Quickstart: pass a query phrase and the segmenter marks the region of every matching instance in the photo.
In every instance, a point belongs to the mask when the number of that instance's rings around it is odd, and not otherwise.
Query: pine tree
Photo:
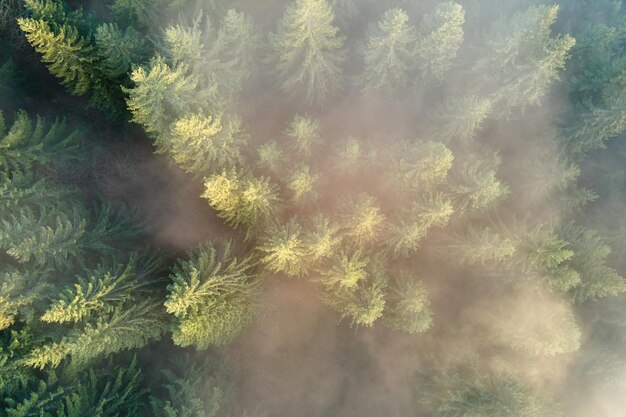
[[[113,4],[110,7],[115,14],[121,17],[134,19],[142,25],[148,26],[155,22],[163,5],[163,0],[136,0],[114,0]]]
[[[202,30],[200,29],[201,17],[197,20],[192,28],[187,28],[180,25],[168,28],[165,32],[165,41],[168,53],[176,65],[186,65],[198,80],[204,95],[209,98],[210,104],[220,106],[224,103],[231,103],[252,76],[260,43],[259,38],[254,32],[254,27],[251,17],[230,8],[226,13],[219,29],[214,29],[207,16]]]
[[[284,165],[285,159],[284,151],[279,147],[276,141],[270,141],[260,146],[257,150],[258,156],[258,165],[263,169],[267,170],[273,174],[277,174]]]
[[[292,195],[292,200],[297,203],[301,203],[308,200],[314,200],[317,195],[315,189],[316,185],[319,181],[319,174],[310,174],[310,168],[305,165],[296,171],[288,178],[287,187],[290,191]]]
[[[239,259],[232,255],[232,243],[228,241],[218,245],[209,245],[189,254],[189,260],[180,260],[171,275],[172,283],[168,287],[169,294],[165,303],[166,311],[176,317],[173,326],[173,339],[176,344],[184,347],[192,345],[197,349],[205,349],[210,345],[222,345],[230,342],[252,320],[255,304],[253,298],[256,292],[257,282],[253,273],[253,263],[250,257]]]
[[[324,286],[330,290],[334,288],[347,289],[354,289],[358,287],[359,283],[367,278],[368,274],[366,269],[369,264],[369,261],[360,250],[352,253],[345,253],[341,252],[333,257],[328,268],[321,271],[321,276],[320,281]]]
[[[492,263],[499,264],[509,260],[515,254],[516,250],[515,242],[508,237],[502,235],[488,226],[479,228],[469,225],[465,231],[459,234],[453,234],[446,238],[444,243],[439,250],[443,256],[461,264],[477,265],[488,265]]]
[[[380,239],[383,231],[386,218],[383,214],[374,197],[362,193],[355,198],[346,200],[343,205],[343,214],[341,220],[341,224],[345,238],[350,242],[358,245],[371,244]]]
[[[493,161],[472,160],[472,158],[460,164],[454,174],[455,181],[450,187],[457,211],[461,213],[470,212],[482,211],[494,206],[498,202],[509,196],[509,187],[498,180],[496,174],[496,168],[500,165],[499,157]]]
[[[143,295],[150,292],[148,287],[159,281],[151,276],[159,267],[158,259],[148,257],[143,259],[137,254],[132,254],[127,262],[114,261],[110,265],[99,265],[94,269],[86,272],[85,277],[79,277],[73,287],[68,287],[60,294],[60,298],[52,303],[41,317],[42,322],[57,323],[78,322],[97,313],[108,313],[125,303],[134,302]]]
[[[404,273],[392,282],[389,289],[383,318],[386,325],[393,329],[411,334],[423,332],[429,329],[432,325],[432,313],[429,308],[430,302],[426,291],[422,282],[418,280],[413,274]]]
[[[474,69],[477,74],[488,74],[483,82],[487,89],[491,90],[494,83],[499,86],[490,97],[493,103],[493,108],[499,111],[493,115],[503,118],[509,117],[512,109],[522,111],[529,105],[538,104],[541,98],[546,94],[551,83],[559,78],[559,71],[563,69],[570,52],[576,41],[568,35],[551,38],[550,29],[557,17],[558,5],[546,6],[541,5],[532,7],[521,13],[516,13],[509,21],[501,20],[495,23],[489,42],[491,50],[487,57],[479,59]]]
[[[6,175],[15,176],[17,172],[27,173],[36,165],[50,164],[53,160],[57,164],[62,163],[64,159],[68,161],[79,157],[77,145],[78,139],[82,132],[78,131],[70,132],[67,128],[65,122],[58,120],[48,125],[42,118],[38,117],[33,122],[24,111],[19,111],[10,129],[6,131],[4,119],[0,111],[0,171]]]
[[[170,133],[167,137],[163,137],[156,141],[156,151],[162,153],[168,153],[181,168],[190,173],[200,175],[218,172],[224,169],[234,168],[242,159],[242,149],[247,145],[249,137],[243,130],[239,119],[226,117],[225,118],[209,116],[200,114],[191,114],[177,120],[172,124]]]
[[[463,370],[458,372],[436,369],[428,369],[419,373],[416,379],[416,388],[419,393],[420,402],[429,407],[435,417],[453,416],[492,417],[506,417],[513,414],[520,417],[560,417],[564,415],[562,411],[557,404],[544,398],[537,392],[512,375],[500,374],[496,373],[484,376],[475,371],[471,372]]]
[[[277,193],[276,186],[270,183],[266,178],[242,177],[233,171],[225,171],[220,174],[214,174],[205,180],[205,191],[201,196],[208,200],[210,205],[225,222],[233,227],[244,226],[248,232],[248,237],[253,228],[257,228],[270,218],[276,209],[276,204],[279,200]]]
[[[443,107],[436,112],[432,118],[436,124],[433,131],[437,138],[443,142],[447,143],[454,140],[459,141],[464,145],[468,145],[474,137],[481,126],[492,110],[492,104],[490,100],[486,98],[474,96],[464,96],[451,99],[445,103]]]
[[[453,63],[464,37],[463,25],[465,21],[465,13],[462,6],[449,0],[438,4],[432,15],[425,16],[421,35],[418,39],[415,49],[415,54],[419,73],[418,78],[418,87],[422,87],[430,80],[441,82],[452,67]]]
[[[304,231],[301,225],[297,223],[297,219],[291,218],[288,223],[281,225],[274,225],[267,230],[256,249],[260,252],[260,261],[264,266],[268,270],[275,273],[282,273],[291,277],[299,277],[307,274],[311,267],[311,257],[306,244]]]
[[[392,250],[394,255],[403,256],[407,256],[416,251],[419,247],[421,242],[426,235],[429,229],[434,226],[445,226],[449,220],[453,213],[453,206],[451,201],[439,192],[438,194],[427,195],[412,204],[411,208],[404,210],[394,222],[389,227],[386,243]]]
[[[172,69],[161,59],[155,59],[148,70],[141,67],[134,70],[131,75],[131,80],[135,84],[133,88],[123,89],[128,96],[127,101],[128,108],[132,114],[132,121],[143,126],[147,133],[157,136],[166,131],[170,124],[181,116],[188,113],[195,97],[196,80],[187,74],[187,67],[180,65]]]
[[[590,300],[596,300],[600,298],[617,295],[626,292],[626,280],[612,268],[606,264],[607,258],[611,253],[611,249],[597,232],[581,227],[570,224],[563,227],[560,232],[572,248],[572,256],[568,260],[568,265],[580,274],[580,282],[571,288],[569,293],[573,301],[580,303]]]
[[[285,132],[285,135],[289,138],[290,146],[299,157],[305,159],[309,158],[323,143],[321,132],[321,128],[318,121],[305,116],[296,115]]]
[[[336,94],[343,84],[343,78],[341,66],[344,59],[342,50],[344,41],[343,37],[338,36],[338,29],[333,25],[334,13],[326,0],[297,0],[287,6],[277,33],[270,36],[270,42],[278,59],[277,70],[282,90],[292,93],[302,90],[308,104],[320,105]]]
[[[0,330],[7,329],[18,321],[30,323],[34,321],[42,300],[45,299],[47,293],[55,289],[49,282],[49,273],[43,271],[31,270],[23,272],[13,268],[7,268],[4,270],[0,271]]]
[[[90,362],[99,357],[104,357],[120,351],[139,348],[154,340],[158,340],[166,329],[166,323],[160,303],[153,300],[147,299],[140,303],[132,305],[127,308],[117,307],[109,314],[97,317],[93,322],[86,323],[83,327],[72,330],[69,335],[57,341],[33,349],[22,361],[24,365],[39,369],[49,366],[55,369],[65,358],[70,357],[70,369],[75,372],[85,368]]]
[[[576,157],[581,157],[591,150],[605,148],[606,141],[619,135],[626,129],[626,100],[622,92],[611,97],[600,107],[592,107],[581,115],[577,115],[575,123],[570,127],[566,127],[566,141],[572,154]]]
[[[343,289],[335,289],[333,292],[327,291],[321,295],[325,303],[338,312],[342,319],[349,319],[352,326],[372,327],[375,321],[381,317],[385,308],[385,301],[384,284],[380,282],[362,280],[355,288]]]
[[[26,4],[34,17],[22,17],[18,18],[19,27],[25,34],[27,40],[42,57],[42,61],[47,65],[50,72],[58,78],[73,94],[83,95],[89,92],[91,104],[106,111],[108,115],[116,115],[120,112],[121,91],[119,87],[119,81],[108,78],[104,71],[95,47],[90,42],[90,36],[86,32],[90,28],[87,20],[80,11],[74,13],[66,12],[64,7],[58,2],[50,1],[29,0]]]
[[[415,27],[408,24],[409,18],[404,10],[396,8],[386,11],[382,18],[378,23],[376,30],[371,33],[364,53],[365,70],[361,77],[365,89],[379,89],[387,92],[398,91],[409,86],[413,76],[412,71],[415,64],[415,45],[417,38]]]
[[[402,191],[417,192],[426,192],[445,182],[454,159],[452,152],[442,144],[433,142],[425,142],[417,141],[403,141],[394,146],[388,157],[390,165],[388,169],[387,182],[394,188]]]
[[[316,215],[311,222],[312,224],[305,232],[304,240],[307,246],[307,251],[312,264],[318,263],[327,259],[333,255],[341,243],[341,238],[339,235],[339,227],[330,223],[330,221],[323,215]]]
[[[100,57],[108,77],[113,78],[124,76],[130,71],[132,65],[141,62],[145,53],[145,43],[141,38],[139,33],[131,27],[122,32],[116,24],[105,23],[98,26],[94,36],[97,53]]]

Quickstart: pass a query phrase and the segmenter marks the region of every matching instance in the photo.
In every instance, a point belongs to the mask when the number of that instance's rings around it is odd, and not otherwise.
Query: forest
[[[0,417],[625,417],[626,407],[626,6],[617,0],[0,0]]]

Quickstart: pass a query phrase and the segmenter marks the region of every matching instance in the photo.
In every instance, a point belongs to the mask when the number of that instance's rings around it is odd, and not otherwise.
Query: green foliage
[[[417,39],[415,28],[408,24],[409,18],[404,10],[396,8],[386,11],[382,18],[378,23],[376,30],[371,33],[364,52],[365,70],[362,76],[364,89],[376,89],[383,90],[387,93],[392,92],[408,87],[411,83],[413,76],[412,69],[415,63],[415,46]]]
[[[260,262],[270,271],[277,273],[282,273],[288,276],[301,276],[307,273],[310,267],[310,256],[302,227],[297,222],[296,218],[291,218],[288,223],[282,225],[278,224],[270,227],[257,247],[257,250],[261,253]]]
[[[357,245],[371,244],[380,239],[383,231],[386,217],[381,211],[375,198],[364,193],[345,201],[343,209],[344,213],[341,219],[341,224],[345,236],[348,241]]]
[[[581,282],[569,290],[573,300],[578,303],[610,296],[614,296],[626,292],[626,281],[614,269],[607,265],[607,257],[611,254],[611,249],[597,232],[578,226],[568,225],[560,232],[571,246],[573,255],[568,264],[579,273]]]
[[[430,302],[426,291],[422,282],[411,274],[403,273],[390,285],[388,298],[386,304],[383,318],[386,325],[393,329],[411,334],[423,332],[429,329],[432,325],[432,313],[429,308]]]
[[[138,295],[147,292],[147,287],[155,283],[151,276],[160,265],[155,258],[140,259],[139,255],[133,254],[127,262],[123,263],[113,262],[111,266],[100,265],[93,270],[88,272],[86,278],[80,277],[73,288],[69,287],[62,292],[60,298],[51,304],[41,317],[42,321],[52,323],[78,322],[96,313],[109,313],[122,304],[136,301]]]
[[[176,120],[171,126],[171,134],[166,138],[162,138],[156,142],[156,151],[162,153],[169,153],[174,161],[187,172],[197,174],[209,173],[235,167],[242,160],[241,149],[247,145],[248,137],[242,130],[241,123],[238,119],[226,119],[222,125],[222,118],[195,114]]]
[[[502,19],[495,23],[488,42],[491,50],[485,58],[479,59],[474,70],[478,73],[485,72],[485,85],[499,85],[497,90],[492,90],[491,98],[494,109],[498,109],[495,115],[504,118],[509,117],[512,109],[524,110],[528,105],[537,104],[546,93],[552,81],[559,79],[559,71],[563,69],[571,49],[575,44],[575,39],[568,35],[551,37],[551,27],[556,20],[559,7],[555,5],[547,6],[542,5],[531,7],[525,11],[516,13],[513,17],[507,20]]]
[[[452,66],[464,37],[463,26],[465,19],[465,13],[461,5],[450,1],[446,1],[437,5],[432,15],[426,16],[415,48],[415,52],[420,88],[431,80],[442,81]]]
[[[217,215],[230,225],[234,227],[242,226],[246,227],[249,233],[254,227],[259,227],[270,218],[276,209],[276,205],[279,200],[275,186],[266,178],[246,177],[242,177],[233,171],[228,172],[224,171],[220,174],[215,174],[205,179],[205,191],[201,196],[208,200],[212,208],[217,211]]]
[[[205,349],[210,345],[222,345],[230,342],[252,320],[255,304],[253,299],[257,285],[252,271],[253,267],[252,259],[248,257],[240,260],[232,255],[232,243],[228,241],[220,245],[209,245],[189,254],[189,260],[180,260],[171,275],[172,284],[167,287],[169,292],[165,305],[167,312],[175,316],[172,336],[175,343],[181,346],[193,346],[197,349]]]
[[[429,229],[434,226],[445,226],[448,222],[453,213],[453,206],[451,201],[441,193],[423,196],[420,200],[413,203],[411,207],[401,212],[399,218],[390,227],[386,244],[391,247],[395,255],[406,256],[410,255],[418,249],[422,240],[426,235]]]
[[[302,202],[303,200],[315,198],[315,185],[319,180],[319,176],[315,174],[312,175],[308,166],[303,166],[289,177],[287,186],[292,194],[292,200],[295,202]]]
[[[183,372],[175,372],[176,370],[166,369],[162,371],[165,378],[164,389],[165,393],[150,397],[150,409],[154,417],[214,417],[225,409],[233,388],[232,384],[226,380],[224,366],[220,364],[217,366],[206,360],[197,360],[187,365]]]
[[[505,198],[509,195],[509,188],[496,178],[496,170],[500,163],[499,156],[493,161],[485,160],[477,160],[471,157],[459,164],[454,173],[454,177],[455,181],[451,184],[451,190],[456,207],[460,213],[468,212],[482,211],[492,207],[497,203]]]
[[[322,143],[321,128],[318,121],[309,118],[305,116],[296,115],[285,132],[285,135],[289,138],[290,146],[299,157],[304,158],[309,158],[313,153]]]
[[[34,0],[25,2],[33,17],[22,17],[18,18],[19,27],[24,33],[28,41],[39,54],[51,73],[57,77],[73,94],[83,95],[89,92],[91,96],[91,104],[100,108],[112,116],[120,111],[119,103],[121,96],[118,81],[107,77],[106,70],[107,62],[101,63],[95,46],[91,42],[91,38],[84,33],[88,30],[89,24],[81,11],[73,12],[67,11],[61,2],[50,0],[43,1]]]
[[[128,95],[127,102],[128,108],[132,114],[132,121],[141,125],[149,134],[156,135],[166,131],[167,127],[182,114],[184,114],[194,99],[194,92],[197,82],[187,74],[187,68],[181,64],[173,68],[168,65],[161,59],[156,59],[151,64],[149,70],[140,67],[133,70],[130,77],[134,87],[123,90]]]
[[[558,417],[564,415],[557,405],[545,399],[530,387],[524,384],[516,377],[503,374],[495,374],[484,376],[476,376],[476,372],[444,373],[438,370],[432,370],[432,374],[422,374],[418,375],[416,387],[420,394],[420,401],[429,407],[435,416],[440,417],[447,416],[470,417],[507,417],[513,414],[520,417]]]
[[[485,265],[491,263],[495,263],[499,264],[508,260],[515,254],[516,250],[515,243],[509,238],[501,235],[490,227],[477,228],[469,225],[462,233],[458,234],[450,235],[440,249],[441,253],[446,256],[461,264],[468,264],[472,265],[476,264]]]
[[[66,336],[57,341],[35,348],[21,362],[26,366],[42,369],[48,366],[55,368],[68,356],[71,360],[70,365],[72,370],[78,370],[83,369],[96,358],[127,350],[139,348],[154,340],[158,340],[166,329],[166,324],[160,304],[152,300],[146,300],[124,309],[117,307],[111,313],[102,315],[96,318],[93,323],[87,323],[81,328],[74,329]]]
[[[202,90],[206,90],[205,94],[212,97],[212,104],[216,105],[222,102],[232,102],[252,77],[260,42],[254,31],[254,27],[251,17],[230,8],[226,13],[219,29],[213,28],[207,16],[204,27],[200,30],[201,18],[197,19],[192,28],[187,28],[180,25],[168,28],[165,32],[165,41],[168,53],[176,65],[185,65],[189,67],[190,71],[199,81]]]
[[[467,145],[469,145],[485,120],[492,110],[492,104],[490,100],[486,98],[474,96],[463,96],[454,98],[446,102],[443,107],[436,112],[433,118],[436,123],[434,130],[436,137],[445,143],[455,140]]]
[[[97,52],[101,59],[106,73],[109,78],[116,78],[127,74],[131,70],[131,65],[142,61],[145,50],[145,42],[140,38],[140,34],[129,26],[123,33],[116,24],[104,23],[97,27],[94,38]]]
[[[28,172],[36,165],[48,164],[52,162],[59,163],[65,158],[69,160],[77,157],[77,141],[82,132],[78,131],[69,132],[64,121],[56,121],[49,125],[41,118],[37,117],[33,123],[25,111],[19,111],[16,116],[10,128],[6,131],[4,119],[0,111],[0,173],[9,174],[9,172]]]
[[[391,164],[387,173],[388,181],[390,185],[403,191],[420,192],[431,190],[445,182],[454,159],[452,152],[442,143],[416,141],[402,141],[393,148],[389,157]]]
[[[342,87],[343,79],[341,65],[344,59],[343,48],[344,38],[338,35],[338,28],[333,25],[334,13],[326,0],[298,0],[288,4],[277,33],[270,36],[270,42],[278,61],[276,68],[280,81],[281,90],[291,93],[302,91],[307,102],[311,104],[321,105],[337,94],[337,90]]]

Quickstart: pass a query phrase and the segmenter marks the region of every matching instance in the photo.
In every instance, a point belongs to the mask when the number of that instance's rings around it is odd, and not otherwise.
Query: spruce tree
[[[408,23],[409,18],[404,10],[396,8],[386,11],[382,18],[378,23],[376,30],[371,33],[364,52],[365,70],[362,76],[362,82],[365,90],[376,89],[387,92],[401,91],[409,86],[412,80],[415,61],[415,45],[417,38],[416,29]]]
[[[390,284],[383,318],[386,325],[393,329],[411,334],[423,332],[429,329],[433,325],[432,313],[429,308],[430,302],[423,283],[416,278],[413,274],[403,273]]]
[[[205,349],[210,345],[222,345],[230,342],[251,321],[254,310],[254,297],[257,285],[253,271],[253,263],[250,257],[239,259],[232,254],[232,242],[228,241],[218,245],[209,245],[189,254],[189,260],[180,260],[171,275],[172,283],[168,287],[169,292],[165,306],[168,313],[175,316],[172,336],[175,343],[181,346],[193,346],[197,349]]]
[[[416,58],[418,72],[417,83],[418,87],[422,87],[431,80],[441,82],[451,68],[456,57],[464,36],[463,25],[465,21],[465,12],[460,4],[448,0],[437,5],[433,13],[424,17],[421,33],[416,44],[414,53]]]
[[[334,14],[330,6],[326,0],[297,0],[287,6],[277,33],[271,35],[269,40],[277,58],[277,70],[281,89],[289,93],[302,92],[306,100],[310,104],[321,105],[337,93],[343,84],[343,77],[341,65],[344,59],[343,50],[344,38],[338,34],[338,28],[333,26]]]

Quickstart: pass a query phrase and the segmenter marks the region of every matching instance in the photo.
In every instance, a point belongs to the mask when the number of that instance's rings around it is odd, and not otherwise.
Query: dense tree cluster
[[[83,9],[75,1],[53,0],[0,1],[0,47],[20,35],[31,47],[15,44],[0,53],[0,93],[4,98],[23,90],[26,111],[7,107],[0,115],[0,411],[11,417],[130,416],[198,417],[246,413],[235,404],[236,391],[221,360],[201,362],[183,349],[205,350],[231,343],[253,322],[266,280],[308,280],[318,288],[321,300],[348,326],[379,330],[379,325],[414,338],[452,333],[437,321],[446,303],[434,293],[457,285],[458,340],[499,358],[491,363],[449,358],[435,350],[431,367],[421,364],[414,383],[418,404],[434,416],[561,416],[562,406],[534,388],[524,364],[580,352],[572,369],[592,386],[598,378],[617,390],[624,363],[625,262],[612,252],[623,253],[626,226],[591,221],[609,214],[626,189],[625,150],[615,139],[626,132],[626,65],[623,10],[619,1],[563,0],[561,5],[532,1],[506,1],[493,17],[489,1],[415,1],[296,0],[268,2],[273,18],[255,22],[253,1],[116,0]],[[198,188],[207,213],[229,227],[229,238],[215,237],[181,254],[153,248],[149,220],[139,212],[94,190],[90,167],[96,151],[114,147],[102,137],[116,132],[145,138]],[[58,90],[36,94],[24,87],[20,77],[46,77],[32,69],[38,59],[74,98]],[[344,136],[331,119],[351,105],[366,113],[373,102],[383,127],[366,120],[346,124],[355,130]],[[63,111],[37,94],[49,94],[72,109],[88,104],[101,120],[78,114],[65,122]],[[149,358],[151,349],[175,350],[180,364]],[[409,126],[393,126],[395,105],[407,109]],[[597,10],[597,18],[585,23],[579,8]],[[509,355],[517,355],[522,363],[500,364]],[[597,327],[583,338],[581,327]],[[150,366],[163,372],[152,376]]]

